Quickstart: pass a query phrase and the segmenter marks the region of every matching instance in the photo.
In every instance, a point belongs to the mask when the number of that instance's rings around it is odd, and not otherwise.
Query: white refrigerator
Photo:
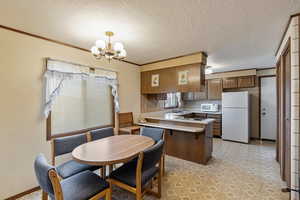
[[[246,90],[245,92],[223,92],[222,95],[222,139],[225,140],[235,141],[245,143],[249,143],[250,123],[250,101],[249,94]]]

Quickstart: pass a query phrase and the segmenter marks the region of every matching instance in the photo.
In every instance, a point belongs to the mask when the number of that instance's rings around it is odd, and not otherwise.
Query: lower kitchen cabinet
[[[213,134],[214,136],[218,136],[221,137],[222,135],[222,130],[221,132],[222,128],[221,120],[216,120],[213,124]]]
[[[222,115],[216,114],[207,114],[207,118],[212,118],[216,120],[213,123],[213,136],[221,137],[222,135]]]

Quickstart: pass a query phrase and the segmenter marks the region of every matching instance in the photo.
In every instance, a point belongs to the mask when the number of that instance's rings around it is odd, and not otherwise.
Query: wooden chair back
[[[119,128],[128,127],[133,126],[134,122],[133,118],[133,114],[132,112],[129,112],[125,113],[118,113],[119,123]]]
[[[51,195],[55,197],[55,200],[63,200],[62,191],[59,178],[56,171],[55,172],[55,167],[49,164],[48,163],[44,155],[42,154],[41,154],[36,157],[34,164],[35,173],[39,184],[42,190],[42,198],[43,200],[47,200],[48,199],[48,195]]]
[[[53,187],[54,195],[55,200],[64,200],[62,187],[61,186],[60,179],[55,169],[51,169],[50,171],[49,169],[48,175],[51,181]],[[97,194],[92,194],[95,195],[88,199],[90,200],[94,200],[103,199],[104,196],[105,198],[105,200],[111,200],[111,188],[108,188]],[[45,200],[48,200],[48,198],[45,198]],[[44,194],[43,195],[44,197]]]
[[[48,174],[52,184],[54,192],[55,200],[63,200],[63,194],[61,186],[59,177],[57,173],[54,169],[53,169],[49,171],[49,174]]]

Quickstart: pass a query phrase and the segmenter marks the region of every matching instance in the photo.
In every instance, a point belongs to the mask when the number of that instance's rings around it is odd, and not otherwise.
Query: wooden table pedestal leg
[[[109,165],[109,175],[113,170],[113,165]]]
[[[101,171],[101,175],[103,179],[106,179],[106,166],[103,166]]]

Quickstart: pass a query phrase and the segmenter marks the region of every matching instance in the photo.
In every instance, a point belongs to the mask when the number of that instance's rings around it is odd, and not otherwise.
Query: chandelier
[[[108,31],[104,34],[108,37],[108,41],[106,42],[102,40],[98,40],[96,41],[94,46],[91,48],[91,52],[96,59],[100,59],[103,57],[107,58],[110,61],[112,59],[122,60],[123,59],[126,57],[127,53],[124,48],[123,44],[119,42],[114,43],[114,45],[113,46],[111,42],[111,38],[114,34],[113,32],[109,31]]]

